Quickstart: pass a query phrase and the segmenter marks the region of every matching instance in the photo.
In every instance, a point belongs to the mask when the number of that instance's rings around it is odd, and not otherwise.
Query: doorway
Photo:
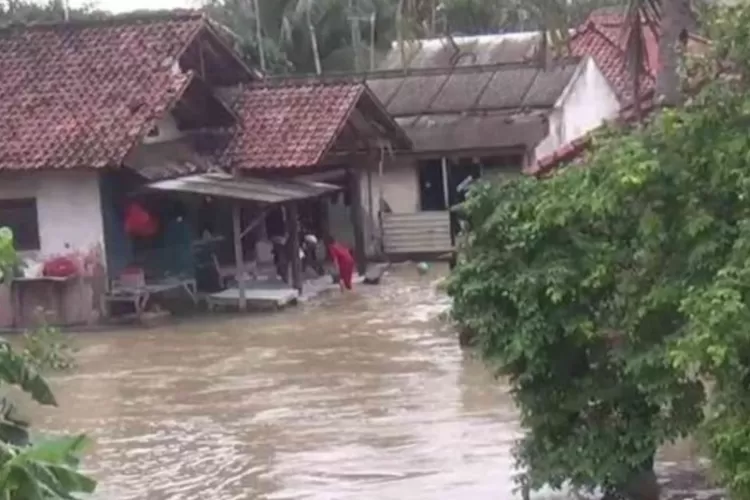
[[[445,190],[446,179],[443,177],[442,159],[432,159],[418,162],[418,172],[420,195],[421,211],[443,211],[448,209],[446,201]]]

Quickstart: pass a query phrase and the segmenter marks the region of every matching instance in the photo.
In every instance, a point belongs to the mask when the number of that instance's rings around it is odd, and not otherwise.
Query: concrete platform
[[[339,290],[339,285],[334,282],[329,274],[304,281],[301,294],[287,284],[277,280],[261,280],[248,282],[245,293],[248,309],[253,310],[269,310],[280,309],[297,303],[311,300],[325,293]],[[236,310],[239,306],[239,288],[233,287],[223,291],[204,296],[209,310],[223,309]],[[362,284],[366,278],[362,275],[355,275],[352,280],[354,285]]]
[[[293,289],[282,283],[268,282],[256,283],[249,284],[245,291],[245,296],[247,303],[248,309],[279,309],[294,303],[298,300],[299,294],[297,290]],[[239,288],[230,288],[226,290],[206,296],[206,301],[210,310],[218,308],[224,308],[237,309],[239,306]]]

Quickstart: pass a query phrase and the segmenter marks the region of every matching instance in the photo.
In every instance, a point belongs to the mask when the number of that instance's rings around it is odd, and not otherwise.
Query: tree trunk
[[[264,43],[264,38],[261,17],[260,9],[259,0],[253,0],[253,4],[255,17],[256,27],[256,41],[258,48],[259,61],[261,69],[264,73],[266,70],[265,50]]]
[[[638,471],[634,471],[629,481],[625,484],[612,491],[606,492],[602,500],[660,500],[660,488],[656,474],[654,470],[654,462],[653,458],[646,463]]]
[[[661,0],[662,12],[659,42],[659,67],[657,72],[656,89],[657,101],[664,106],[677,106],[681,103],[679,74],[680,52],[679,47],[681,34],[688,24],[684,18],[686,10],[685,0]]]
[[[647,470],[642,471],[633,477],[630,482],[626,485],[624,493],[629,500],[659,500],[660,496],[660,489],[655,472],[652,467]]]
[[[403,14],[404,4],[404,0],[399,0],[397,5],[396,18],[397,40],[400,52],[402,68],[405,72],[407,68],[406,61],[405,39],[404,34],[404,18]]]
[[[313,54],[314,61],[317,75],[322,75],[322,65],[318,45],[317,37],[315,29],[312,20],[312,16],[311,12],[312,8],[312,0],[307,0],[306,7],[306,17],[308,30],[310,35],[311,43]]]

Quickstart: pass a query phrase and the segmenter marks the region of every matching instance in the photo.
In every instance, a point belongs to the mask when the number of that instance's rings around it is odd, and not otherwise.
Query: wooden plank
[[[450,215],[448,211],[444,212],[424,212],[417,214],[384,214],[383,221],[387,224],[415,222],[442,222],[450,219]]]
[[[451,251],[453,247],[451,236],[450,213],[446,211],[434,211],[403,214],[385,214],[383,221],[384,243],[386,254],[431,253],[443,253]]]
[[[411,227],[395,226],[387,229],[388,235],[391,235],[395,237],[408,236],[418,233],[419,234],[438,234],[443,235],[445,234],[450,235],[450,227],[447,226],[443,227]]]

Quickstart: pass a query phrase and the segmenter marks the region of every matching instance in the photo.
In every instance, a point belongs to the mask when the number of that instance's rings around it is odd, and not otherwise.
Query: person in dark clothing
[[[289,277],[289,260],[286,235],[277,235],[271,237],[273,259],[277,275],[283,282],[288,283]]]

